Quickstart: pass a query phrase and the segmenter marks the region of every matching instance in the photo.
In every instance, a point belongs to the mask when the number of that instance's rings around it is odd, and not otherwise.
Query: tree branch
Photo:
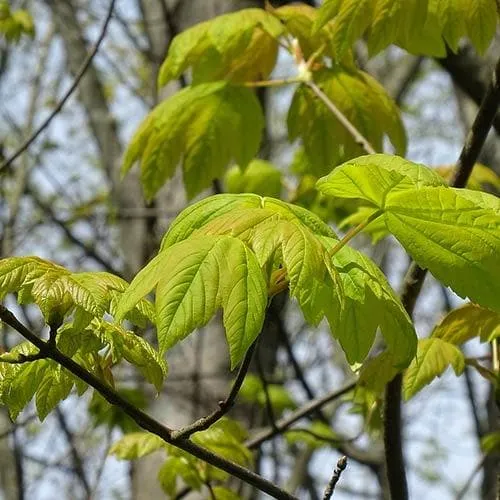
[[[126,400],[108,385],[71,359],[27,329],[8,309],[0,304],[0,319],[13,328],[49,358],[56,362],[95,389],[111,404],[120,408],[143,429],[156,435],[166,442],[204,461],[253,486],[259,490],[279,500],[298,500],[294,496],[284,491],[276,485],[248,469],[223,458],[185,438],[174,439],[172,429],[162,424]]]
[[[66,419],[62,411],[59,407],[56,407],[56,416],[62,431],[66,438],[68,445],[69,445],[73,463],[73,468],[85,491],[86,496],[90,499],[92,492],[89,481],[85,473],[84,464],[76,445],[73,433],[72,433],[67,424]]]
[[[323,500],[329,500],[333,496],[334,490],[336,485],[339,480],[342,473],[345,469],[347,465],[347,457],[343,456],[338,461],[336,467],[325,491],[323,496]]]
[[[487,80],[489,72],[489,65],[478,57],[474,52],[471,46],[461,48],[457,54],[455,54],[449,50],[445,58],[436,60],[446,70],[456,84],[479,106],[481,103],[487,90]],[[493,124],[497,134],[500,134],[500,113],[494,117]]]
[[[402,440],[401,417],[401,397],[402,375],[398,374],[386,387],[385,401],[386,403],[384,419],[384,438],[387,475],[392,498],[396,500],[406,500],[408,496],[408,489],[405,471]],[[487,90],[457,162],[457,169],[451,187],[464,188],[495,118],[500,101],[500,59],[499,59]],[[412,261],[407,272],[401,297],[402,302],[408,314],[412,316],[416,302],[426,275],[426,270],[419,267],[416,263]]]
[[[249,448],[257,448],[264,442],[275,437],[299,420],[317,412],[321,408],[327,404],[341,397],[351,391],[356,387],[356,382],[352,382],[339,389],[328,393],[309,402],[282,419],[280,419],[276,422],[274,427],[269,427],[261,431],[251,438],[244,444]]]
[[[172,433],[172,439],[186,439],[194,433],[208,429],[212,425],[223,417],[234,405],[238,394],[248,371],[257,341],[255,341],[248,350],[237,374],[236,378],[226,399],[219,401],[219,408],[209,415],[203,417],[191,424],[184,427],[179,430]]]
[[[111,19],[114,6],[116,0],[111,0],[106,17],[99,36],[93,47],[75,77],[72,84],[63,96],[57,105],[47,118],[42,123],[23,143],[16,152],[6,159],[0,166],[0,172],[10,166],[38,137],[51,123],[61,110],[67,101],[75,91],[84,75],[98,51],[101,44],[105,37],[109,23]]]

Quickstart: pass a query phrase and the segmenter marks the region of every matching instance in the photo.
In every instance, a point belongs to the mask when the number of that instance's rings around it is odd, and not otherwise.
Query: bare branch
[[[317,412],[321,408],[327,404],[341,397],[351,391],[356,387],[356,382],[352,382],[339,389],[328,393],[309,402],[287,416],[277,421],[274,428],[270,427],[263,430],[251,438],[245,443],[247,447],[252,448],[258,447],[264,442],[275,437],[299,420]]]
[[[101,44],[105,37],[109,23],[111,19],[114,6],[116,0],[111,0],[109,5],[108,12],[102,27],[101,32],[96,42],[75,77],[72,84],[63,96],[57,105],[51,113],[34,132],[23,143],[16,152],[6,159],[0,166],[0,172],[8,167],[27,149],[50,124],[59,113],[67,101],[75,91],[84,75],[98,51]]]
[[[255,348],[257,340],[255,341],[248,350],[238,372],[237,376],[227,397],[223,400],[219,402],[219,408],[209,415],[201,418],[191,424],[180,429],[172,434],[172,439],[180,439],[187,438],[196,432],[208,429],[212,425],[223,417],[234,405],[239,391],[247,374]]]
[[[85,491],[87,497],[90,499],[92,492],[89,481],[85,472],[83,461],[76,446],[74,435],[69,428],[62,410],[58,407],[55,408],[57,419],[69,446],[73,462],[73,465],[76,475],[80,481]]]
[[[334,493],[335,487],[339,480],[342,473],[345,469],[347,465],[347,457],[343,455],[338,461],[335,469],[326,489],[324,493],[323,500],[330,500]]]

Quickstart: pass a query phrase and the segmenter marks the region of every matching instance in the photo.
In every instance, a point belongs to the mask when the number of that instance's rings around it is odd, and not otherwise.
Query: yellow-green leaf
[[[214,82],[185,88],[156,107],[146,118],[136,132],[125,154],[122,170],[124,175],[138,159],[141,165],[141,181],[146,197],[151,200],[157,192],[173,175],[178,164],[182,163],[184,183],[189,199],[209,186],[213,180],[222,176],[225,169],[233,159],[244,169],[258,150],[264,125],[263,114],[257,98],[252,90],[224,82]]]
[[[403,386],[403,393],[405,400],[409,399],[436,378],[441,376],[450,365],[458,377],[463,371],[465,366],[464,357],[461,351],[454,345],[439,338],[428,338],[419,340],[416,357],[405,372]]]
[[[382,150],[384,136],[387,135],[399,155],[404,153],[406,146],[406,135],[398,108],[380,84],[369,75],[361,71],[340,66],[336,66],[330,69],[326,69],[315,72],[314,80],[325,94],[372,145],[377,150]],[[311,174],[318,176],[324,175],[342,162],[363,154],[364,150],[324,104],[307,86],[303,85],[298,87],[292,101],[287,120],[290,142],[301,137]]]
[[[167,57],[160,69],[158,80],[159,87],[163,86],[173,79],[177,78],[188,69],[192,69],[194,84],[222,79],[240,82],[266,79],[275,65],[278,48],[277,40],[283,31],[283,27],[275,17],[263,9],[244,9],[239,11],[219,16],[189,28],[175,37],[170,46]]]
[[[500,314],[496,312],[486,309],[474,304],[469,303],[448,313],[444,318],[434,329],[432,333],[432,337],[439,338],[455,345],[459,345],[473,338],[479,337],[482,342],[489,342],[500,335]]]

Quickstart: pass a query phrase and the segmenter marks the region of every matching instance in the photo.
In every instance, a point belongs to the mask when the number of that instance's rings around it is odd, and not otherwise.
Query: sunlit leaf
[[[388,136],[398,154],[403,154],[406,147],[406,135],[398,108],[378,82],[366,73],[354,69],[335,66],[336,67],[315,72],[315,82],[339,110],[377,150],[382,150],[384,136]],[[363,154],[363,149],[320,99],[305,85],[301,85],[295,92],[287,118],[289,138],[291,142],[301,137],[311,173],[317,176],[325,175],[341,162]]]
[[[454,345],[439,338],[428,338],[419,340],[416,357],[405,372],[403,384],[403,393],[405,399],[409,399],[422,389],[426,385],[433,381],[436,377],[440,377],[450,365],[457,376],[461,374],[465,366],[464,357],[461,351]]]
[[[221,177],[230,160],[234,160],[244,169],[257,152],[260,143],[264,121],[260,105],[253,91],[247,88],[223,82],[216,82],[187,87],[158,105],[145,119],[135,134],[125,154],[122,171],[124,175],[138,159],[141,165],[141,181],[146,197],[151,200],[157,192],[173,175],[178,164],[182,163],[184,183],[189,198],[191,198],[209,186],[214,179]]]
[[[432,333],[432,337],[439,338],[455,345],[459,345],[473,338],[479,337],[484,342],[489,342],[500,335],[500,314],[481,307],[474,304],[467,304],[448,313],[444,318],[434,329]]]
[[[167,57],[161,67],[157,83],[162,87],[171,80],[177,78],[189,68],[192,69],[194,83],[198,83],[224,79],[240,82],[266,79],[275,65],[278,48],[277,40],[283,31],[283,27],[274,16],[262,9],[244,9],[239,11],[222,15],[196,25],[184,31],[175,37],[170,45]]]

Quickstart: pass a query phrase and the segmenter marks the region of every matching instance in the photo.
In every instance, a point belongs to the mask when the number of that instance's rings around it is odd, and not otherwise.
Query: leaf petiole
[[[329,251],[329,256],[331,257],[335,255],[339,251],[352,239],[360,232],[368,226],[372,222],[383,214],[383,210],[377,210],[372,214],[365,220],[356,226],[350,229],[331,251]]]

